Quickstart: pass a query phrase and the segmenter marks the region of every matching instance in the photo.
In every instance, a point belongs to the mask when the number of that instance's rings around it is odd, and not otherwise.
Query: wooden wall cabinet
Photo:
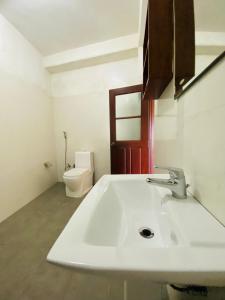
[[[183,85],[194,76],[195,64],[195,40],[193,0],[187,0],[183,1],[179,0],[149,0],[146,22],[143,50],[143,99],[159,99],[163,92],[174,77],[175,81],[175,91],[177,94],[181,90]]]

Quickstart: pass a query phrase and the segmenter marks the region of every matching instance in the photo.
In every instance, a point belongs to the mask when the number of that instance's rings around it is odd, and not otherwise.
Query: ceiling
[[[195,19],[195,23],[196,31],[223,32],[225,32],[225,0],[194,0]]]
[[[43,55],[47,55],[70,49],[127,35],[138,32],[139,4],[140,0],[63,0],[0,0],[0,13],[7,18],[9,22],[15,26]]]

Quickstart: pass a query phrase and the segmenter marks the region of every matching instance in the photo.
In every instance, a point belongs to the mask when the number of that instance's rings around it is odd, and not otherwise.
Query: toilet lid
[[[64,177],[72,177],[81,175],[87,172],[88,170],[89,169],[79,168],[74,168],[72,169],[71,169],[67,171],[64,173]]]

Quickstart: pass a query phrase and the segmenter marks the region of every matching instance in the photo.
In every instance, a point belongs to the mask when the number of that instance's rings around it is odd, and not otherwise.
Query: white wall
[[[182,96],[178,103],[178,136],[179,150],[181,154],[181,163],[186,173],[188,179],[191,185],[190,190],[196,198],[202,202],[204,206],[218,218],[225,226],[225,96],[224,79],[225,61],[223,60],[208,73],[195,85]]]
[[[225,63],[224,61],[216,66],[182,96],[178,102],[164,100],[158,102],[158,108],[156,113],[155,128],[155,163],[162,165],[182,167],[184,169],[188,182],[191,185],[189,189],[194,196],[225,225],[225,136],[224,132],[225,128],[225,102],[224,71]]]
[[[74,162],[74,152],[81,150],[90,150],[94,152],[95,166],[95,179],[99,179],[102,175],[110,172],[110,143],[109,112],[109,89],[122,87],[130,85],[138,84],[142,81],[141,76],[141,72],[137,72],[138,68],[138,57],[121,61],[113,62],[56,74],[53,74],[51,83],[54,100],[55,124],[56,148],[57,157],[58,175],[59,180],[62,180],[62,176],[64,168],[64,143],[62,131],[68,131],[68,160],[72,165]]]
[[[49,75],[47,71],[43,68],[43,59],[39,52],[3,17],[0,13],[0,65],[2,70],[32,84],[36,85],[40,88],[45,90],[49,90]]]
[[[52,101],[48,95],[49,79],[48,74],[43,68],[41,55],[25,40],[21,34],[0,15],[0,130],[1,144],[0,167],[0,221],[6,218],[27,203],[36,197],[56,181],[56,169],[54,149],[53,120],[53,112]],[[44,161],[49,161],[53,163],[53,167],[47,170],[43,166]]]
[[[177,140],[178,130],[177,123],[177,102],[173,99],[169,99],[165,95],[165,99],[155,101],[155,110],[154,143],[154,162],[159,165],[166,166],[172,166],[179,165],[181,153],[178,151]],[[200,74],[216,57],[216,55],[196,55],[195,68],[195,76],[194,78]],[[160,169],[155,171],[160,172]],[[189,81],[188,85],[192,81]]]
[[[154,164],[161,166],[173,166],[177,164],[178,153],[177,150],[177,103],[172,99],[167,99],[163,100],[155,100],[155,106],[154,129],[154,135],[153,156]],[[155,172],[165,173],[163,171],[161,172],[158,168]]]

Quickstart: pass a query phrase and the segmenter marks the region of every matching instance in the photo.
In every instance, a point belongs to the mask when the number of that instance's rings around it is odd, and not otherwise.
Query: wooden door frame
[[[142,100],[141,113],[141,141],[128,141],[133,144],[143,143],[147,140],[148,154],[148,172],[152,174],[153,168],[153,139],[154,117],[154,103],[153,99],[149,101],[145,100]],[[114,89],[109,90],[109,103],[110,133],[110,164],[112,163],[111,158],[111,147],[112,143],[116,140],[116,127],[115,129],[116,123],[114,118],[115,116],[115,97],[119,95],[128,94],[138,92],[143,92],[143,84],[136,85],[130,86]],[[117,141],[117,144],[123,145],[124,141]],[[112,164],[111,169],[112,171]],[[144,109],[144,114],[143,112]]]

